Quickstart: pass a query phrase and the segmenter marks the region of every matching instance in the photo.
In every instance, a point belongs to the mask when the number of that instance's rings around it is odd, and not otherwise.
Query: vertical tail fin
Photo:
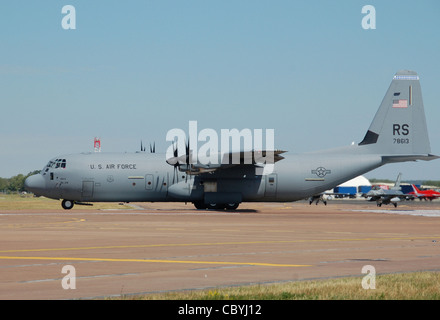
[[[402,173],[399,173],[397,177],[396,181],[394,185],[391,189],[394,190],[401,190],[401,187],[400,186]]]
[[[369,152],[382,155],[390,161],[402,161],[422,159],[427,160],[435,159],[435,156],[430,155],[431,151],[426,122],[419,77],[415,71],[402,70],[397,72],[394,76],[389,88],[363,140],[359,145],[367,148]]]
[[[417,185],[416,187],[413,183],[411,186],[412,186],[414,193],[418,196],[420,192],[420,191],[417,187]]]

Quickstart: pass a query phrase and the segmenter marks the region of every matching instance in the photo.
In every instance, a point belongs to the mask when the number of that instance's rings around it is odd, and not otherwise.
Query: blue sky
[[[165,139],[167,131],[173,128],[187,129],[189,120],[197,120],[199,129],[264,128],[275,129],[275,147],[297,153],[342,146],[361,141],[373,118],[395,72],[401,69],[416,70],[420,76],[432,151],[440,155],[439,127],[440,107],[435,95],[439,89],[440,59],[440,2],[435,0],[413,1],[257,1],[253,0],[157,1],[75,1],[71,0],[21,1],[8,0],[0,2],[0,104],[1,110],[0,141],[0,177],[8,177],[42,168],[49,159],[61,154],[93,151],[93,137],[100,136],[104,152],[130,152],[139,150],[141,140],[146,144],[155,140],[158,152],[165,152],[168,144]],[[439,161],[389,165],[373,171],[365,176],[394,179],[401,170],[404,179],[440,179],[440,165]],[[361,26],[363,5],[374,5],[376,12],[376,30],[364,30]],[[61,26],[63,5],[73,5],[76,10],[76,30],[64,30]]]

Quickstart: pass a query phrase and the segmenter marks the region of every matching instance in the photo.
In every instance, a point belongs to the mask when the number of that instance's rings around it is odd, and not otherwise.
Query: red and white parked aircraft
[[[419,198],[421,200],[423,199],[428,200],[428,199],[432,201],[434,199],[436,199],[440,197],[440,192],[433,190],[420,190],[413,184],[412,183],[413,192],[409,192],[409,194],[412,194]]]

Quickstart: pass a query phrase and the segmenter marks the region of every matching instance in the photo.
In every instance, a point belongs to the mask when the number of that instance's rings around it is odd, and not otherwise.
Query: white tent
[[[367,186],[371,186],[371,184],[369,180],[363,176],[359,176],[357,177],[352,179],[338,186],[345,187],[352,187]]]

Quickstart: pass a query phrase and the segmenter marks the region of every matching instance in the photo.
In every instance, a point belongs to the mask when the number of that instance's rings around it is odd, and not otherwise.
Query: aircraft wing
[[[281,154],[287,152],[282,150],[262,150],[260,151],[253,150],[247,151],[231,152],[222,154],[218,154],[210,159],[201,157],[194,163],[191,152],[189,157],[185,155],[177,156],[167,159],[167,163],[178,167],[180,171],[184,171],[188,174],[194,175],[226,169],[238,166],[247,166],[262,167],[266,164],[273,164],[285,158]],[[213,158],[218,160],[212,163]]]
[[[382,194],[372,195],[364,194],[362,195],[366,198],[370,198],[370,201],[375,201],[380,200],[385,201],[390,200],[396,198],[407,200],[415,198],[413,197],[415,196],[410,194],[394,193],[388,193],[386,194]]]

